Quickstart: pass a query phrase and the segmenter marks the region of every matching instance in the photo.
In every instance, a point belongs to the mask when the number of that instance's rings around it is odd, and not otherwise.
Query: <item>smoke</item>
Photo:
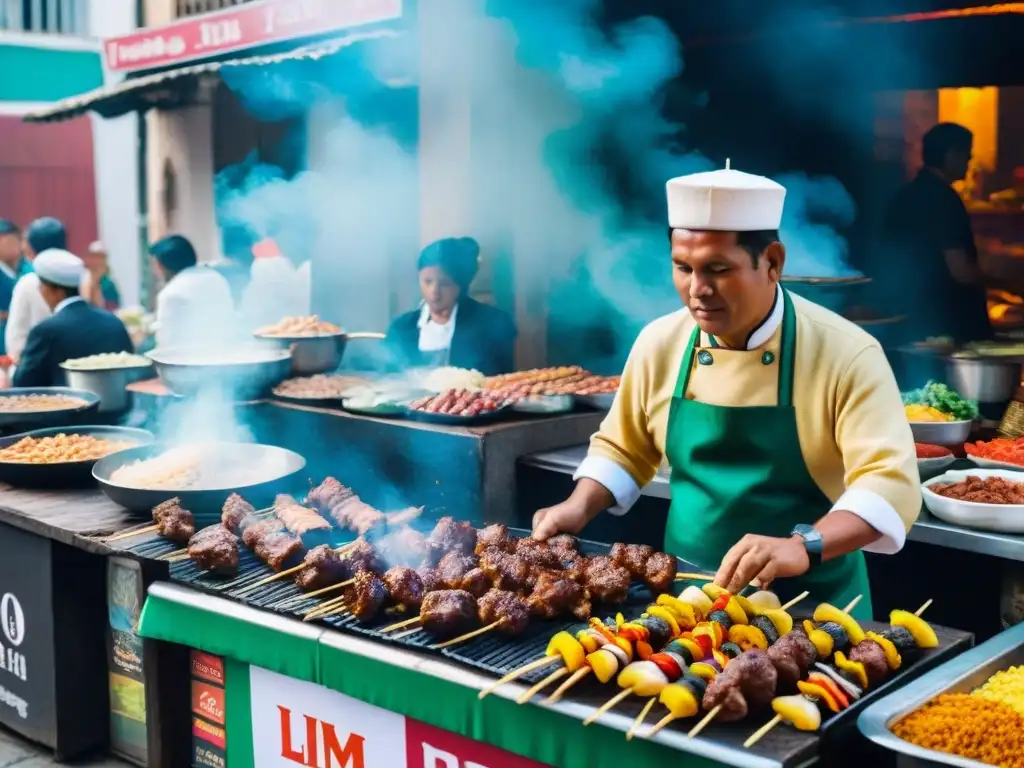
[[[640,326],[679,305],[671,285],[665,225],[664,184],[668,178],[720,166],[689,145],[685,128],[663,117],[666,88],[684,71],[681,44],[662,21],[648,16],[602,30],[597,21],[598,0],[497,0],[484,4],[436,0],[420,4],[418,86],[430,95],[419,110],[414,90],[388,87],[398,69],[409,66],[410,39],[360,44],[322,61],[224,70],[225,81],[254,116],[268,121],[306,114],[304,168],[291,176],[252,160],[243,168],[228,169],[217,182],[217,215],[222,226],[255,238],[273,236],[297,264],[316,257],[315,285],[331,284],[330,318],[354,329],[384,329],[394,313],[416,306],[388,307],[386,289],[400,282],[412,289],[423,218],[425,238],[468,234],[481,241],[485,260],[498,271],[494,293],[510,292],[506,280],[528,289],[516,299],[534,316],[548,312],[554,340],[549,356],[609,369],[620,364]],[[838,232],[854,219],[853,201],[837,181],[794,173],[778,179],[788,187],[784,237],[789,249],[788,275],[848,274],[846,243]],[[604,342],[587,346],[593,329],[603,329]],[[421,163],[414,140],[435,160]],[[452,152],[452,168],[436,159]]]

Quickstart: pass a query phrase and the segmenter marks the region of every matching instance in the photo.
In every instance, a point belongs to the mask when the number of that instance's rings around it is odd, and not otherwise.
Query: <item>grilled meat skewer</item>
[[[153,513],[158,532],[163,537],[180,544],[187,544],[196,532],[194,519],[192,513],[180,506],[180,500],[176,498],[155,507]]]
[[[276,497],[274,504],[273,512],[282,522],[289,532],[300,537],[315,532],[322,533],[330,530],[332,526],[329,522],[314,510],[300,505],[297,500],[287,494],[281,494]]]
[[[193,535],[188,542],[188,556],[200,570],[206,570],[221,576],[235,575],[238,571],[239,559],[238,537],[223,525],[214,525],[201,530]]]

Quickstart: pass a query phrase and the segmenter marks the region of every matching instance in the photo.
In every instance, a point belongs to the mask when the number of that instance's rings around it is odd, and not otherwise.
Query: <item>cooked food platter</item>
[[[406,405],[406,414],[411,419],[432,424],[472,426],[490,423],[501,419],[511,404],[493,397],[488,390],[453,389],[448,391],[415,399]]]
[[[101,460],[93,467],[93,475],[106,495],[131,512],[146,513],[169,499],[178,498],[202,521],[218,518],[224,501],[234,492],[241,492],[261,504],[269,504],[277,493],[288,491],[301,484],[301,474],[305,467],[305,459],[297,453],[273,446],[245,443],[219,442],[176,446],[155,444],[128,450]]]
[[[154,363],[161,380],[175,394],[186,397],[195,395],[202,391],[216,390],[225,391],[238,400],[253,400],[264,396],[290,375],[292,352],[288,349],[272,349],[253,344],[227,350],[201,350],[174,348],[158,348],[147,354]]]
[[[1019,471],[1008,469],[971,469],[962,471],[952,470],[924,482],[922,488],[924,504],[933,515],[947,522],[969,528],[1015,534],[1024,534],[1024,476]]]
[[[39,388],[13,388],[0,390],[0,428],[24,427],[35,426],[39,427],[65,425],[80,423],[87,413],[97,408],[100,401],[99,397],[91,392],[61,387],[41,387]]]
[[[364,387],[369,384],[369,380],[363,377],[343,374],[317,374],[312,376],[287,379],[273,389],[273,394],[277,399],[288,402],[312,405],[340,404],[353,389]]]
[[[81,426],[42,429],[0,439],[0,480],[16,487],[45,488],[87,486],[93,484],[92,471],[95,464],[104,457],[151,444],[155,439],[153,434],[145,430],[110,426]]]
[[[291,372],[297,376],[308,376],[337,370],[343,358],[348,341],[356,339],[385,339],[384,334],[372,332],[348,333],[335,324],[320,320],[318,316],[286,317],[277,323],[258,329],[254,334],[255,338],[291,351]]]

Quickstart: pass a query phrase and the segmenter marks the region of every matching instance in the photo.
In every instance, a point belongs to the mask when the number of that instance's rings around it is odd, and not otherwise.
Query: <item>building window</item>
[[[0,0],[0,29],[13,31],[81,35],[88,34],[88,0]]]
[[[241,5],[254,0],[177,0],[177,16],[178,18],[202,14],[225,9]]]

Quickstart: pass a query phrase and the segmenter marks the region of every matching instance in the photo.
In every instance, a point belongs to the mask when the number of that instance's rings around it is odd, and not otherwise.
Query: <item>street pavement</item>
[[[56,768],[59,764],[54,762],[50,753],[22,739],[18,736],[0,727],[0,768],[10,768],[14,766],[18,768]],[[77,762],[72,765],[83,768],[128,768],[128,763],[109,757],[100,757],[84,762]]]

